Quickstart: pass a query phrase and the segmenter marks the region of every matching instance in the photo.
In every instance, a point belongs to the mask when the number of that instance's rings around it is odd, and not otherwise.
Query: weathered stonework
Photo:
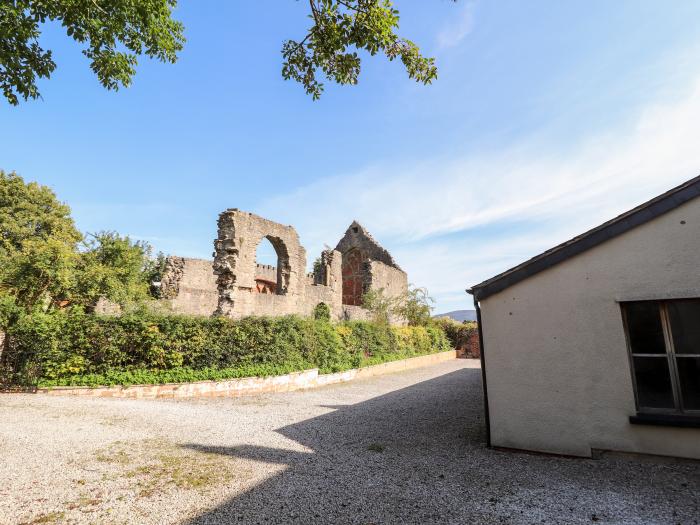
[[[400,296],[406,292],[408,286],[406,273],[400,268],[388,251],[381,246],[360,224],[354,221],[347,230],[335,249],[342,253],[343,304],[359,306],[362,304],[362,297],[367,291],[382,289],[385,295],[389,297]]]
[[[289,314],[310,315],[319,303],[327,304],[334,319],[367,319],[369,313],[361,307],[361,296],[368,290],[382,288],[387,296],[395,296],[407,291],[407,277],[388,253],[356,221],[350,226],[336,249],[323,251],[315,273],[306,273],[307,262],[306,251],[301,245],[295,229],[238,209],[228,209],[219,216],[214,261],[169,257],[160,288],[163,298],[174,312],[201,315],[221,315],[238,318],[254,315],[285,315]],[[256,249],[264,238],[268,239],[277,252],[278,266],[256,264]]]
[[[217,314],[237,318],[253,315],[279,315],[294,314],[309,315],[318,303],[325,302],[336,317],[340,318],[342,311],[340,270],[341,254],[323,253],[319,276],[310,277],[306,272],[306,251],[300,244],[298,234],[293,227],[280,224],[247,212],[231,209],[221,213],[218,222],[218,237],[215,242],[214,272],[217,276],[218,300]],[[255,264],[256,249],[264,238],[269,240],[276,252],[278,259],[277,267],[267,267]],[[275,268],[274,283],[270,273]]]
[[[162,301],[168,305],[170,310],[176,313],[208,316],[213,314],[218,304],[218,295],[216,287],[216,278],[214,274],[211,261],[171,256],[166,259],[165,269],[161,281],[161,293]]]
[[[166,258],[165,268],[161,277],[160,292],[162,299],[172,299],[178,296],[179,291],[180,281],[182,280],[184,272],[185,260],[183,257],[174,256],[170,256]]]

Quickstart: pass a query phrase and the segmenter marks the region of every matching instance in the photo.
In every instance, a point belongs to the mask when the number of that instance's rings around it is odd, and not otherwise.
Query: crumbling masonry
[[[357,222],[352,223],[335,249],[323,251],[313,274],[306,273],[307,263],[306,250],[301,245],[295,229],[237,209],[230,209],[220,214],[213,264],[209,261],[176,257],[169,257],[162,283],[162,295],[174,312],[201,315],[215,314],[238,318],[254,315],[311,315],[318,303],[326,303],[335,319],[365,319],[369,313],[361,307],[363,294],[370,290],[383,289],[386,296],[393,297],[403,294],[407,289],[407,277],[386,250]],[[267,238],[275,249],[278,260],[277,266],[256,264],[256,250],[261,241]]]

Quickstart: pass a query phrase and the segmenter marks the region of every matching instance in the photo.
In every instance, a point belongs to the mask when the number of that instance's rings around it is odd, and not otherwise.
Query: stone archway
[[[268,314],[278,312],[294,313],[300,310],[304,298],[306,278],[306,254],[293,227],[280,224],[247,212],[234,209],[230,209],[220,214],[218,224],[218,233],[215,246],[214,272],[217,276],[218,300],[217,314],[236,318],[257,314]],[[273,247],[278,259],[276,267],[269,265],[265,268],[258,268],[256,261],[256,250],[262,239],[267,239]],[[256,273],[268,275],[269,284],[274,284],[274,293],[271,286],[261,292],[256,281]],[[276,283],[273,276],[272,271],[276,272]],[[269,296],[274,294],[274,299]]]
[[[276,271],[276,281],[273,287],[267,287],[271,292],[278,295],[286,295],[289,291],[289,286],[291,274],[291,269],[289,251],[283,240],[279,237],[271,235],[265,235],[257,243],[258,247],[263,239],[267,239],[274,249],[277,256]],[[255,287],[260,292],[260,285]],[[256,276],[256,283],[260,280]]]

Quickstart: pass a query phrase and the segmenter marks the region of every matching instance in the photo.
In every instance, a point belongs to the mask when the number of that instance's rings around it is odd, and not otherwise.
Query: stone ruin
[[[307,256],[295,229],[237,209],[229,209],[220,214],[218,221],[218,236],[214,243],[214,261],[177,257],[168,257],[161,285],[161,295],[175,313],[198,315],[221,315],[238,318],[254,315],[281,315],[296,314],[308,317],[319,303],[325,303],[330,309],[332,318],[339,320],[368,319],[368,313],[362,306],[362,297],[367,291],[383,289],[383,293],[389,297],[400,296],[407,291],[407,275],[396,263],[390,254],[357,222],[352,223],[334,250],[323,250],[313,273],[307,273]],[[257,247],[263,239],[268,239],[276,252],[278,262],[276,266],[257,264],[256,259]]]
[[[162,277],[160,290],[161,300],[168,303],[171,310],[177,313],[208,316],[214,313],[218,304],[216,277],[213,272],[211,261],[198,259],[169,256],[166,260],[165,270]]]

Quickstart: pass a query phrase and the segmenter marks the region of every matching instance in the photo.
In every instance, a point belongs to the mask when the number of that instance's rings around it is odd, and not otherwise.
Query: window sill
[[[628,418],[631,424],[666,426],[694,428],[700,428],[700,416],[686,415],[658,414],[650,413],[639,413]]]

